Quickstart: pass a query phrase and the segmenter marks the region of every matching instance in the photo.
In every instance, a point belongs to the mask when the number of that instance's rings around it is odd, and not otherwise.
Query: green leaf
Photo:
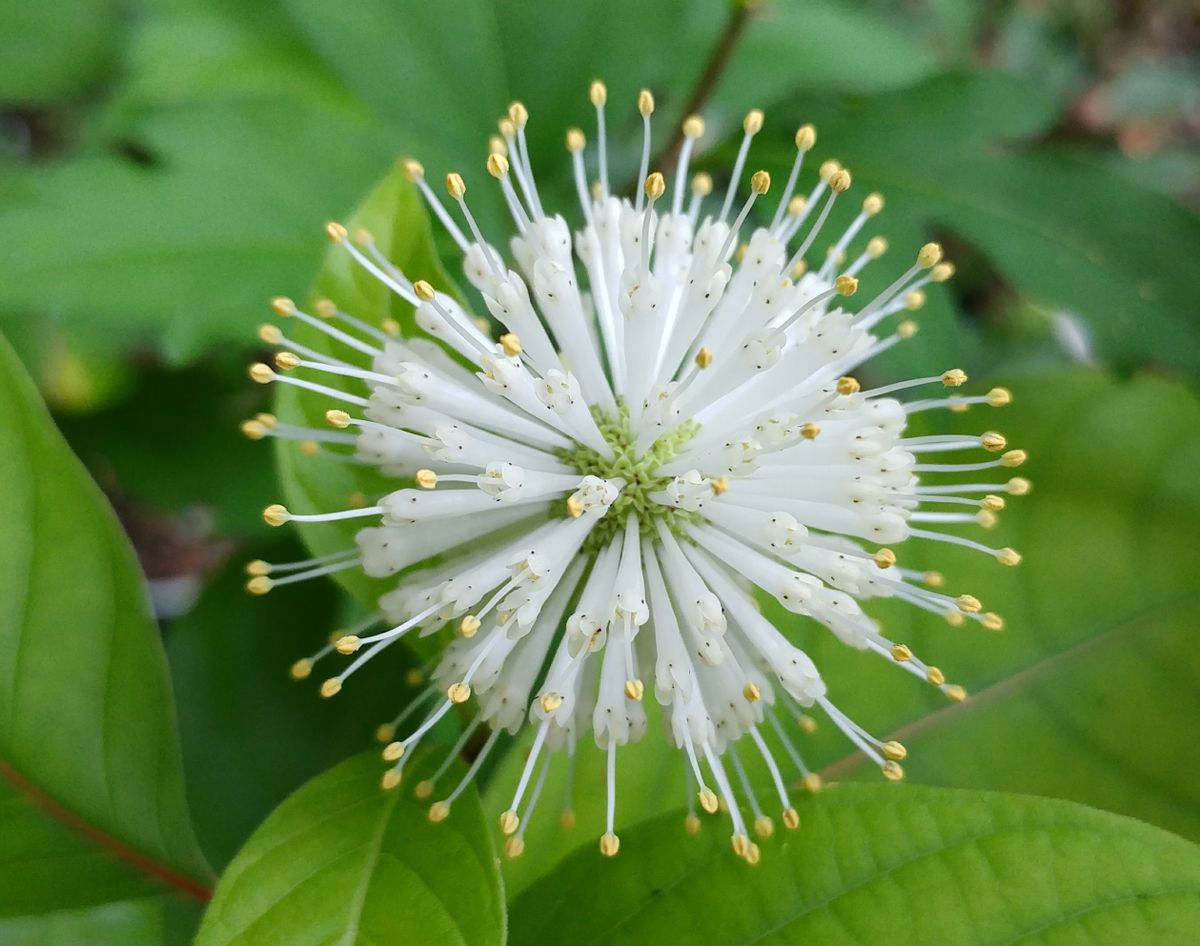
[[[664,941],[733,946],[755,943],[923,944],[934,943],[993,944],[1022,942],[1110,944],[1188,942],[1200,922],[1200,848],[1148,825],[1062,802],[1006,795],[881,786],[847,786],[823,794],[803,805],[800,831],[763,842],[761,863],[753,870],[731,853],[724,826],[710,826],[695,838],[682,832],[682,814],[654,820],[623,834],[621,856],[608,861],[593,850],[582,851],[512,904],[510,942],[516,946],[554,941],[590,946],[644,942],[648,930]]]
[[[359,228],[370,230],[380,250],[412,279],[426,279],[441,289],[454,290],[437,257],[432,243],[429,222],[416,191],[398,165],[384,179],[346,223],[352,235]],[[305,457],[294,442],[280,440],[276,456],[288,506],[295,513],[326,512],[346,508],[350,496],[358,491],[372,498],[400,487],[398,483],[369,469],[346,465],[327,457]],[[390,318],[409,331],[413,330],[412,307],[356,264],[343,247],[332,246],[315,282],[313,298],[333,298],[341,309],[377,327]],[[325,413],[336,405],[329,398],[280,383],[276,399],[276,413],[284,422],[328,430]],[[317,555],[350,547],[363,523],[349,520],[342,522],[301,525],[301,535]],[[298,322],[283,325],[289,336],[313,348],[358,363],[363,355]],[[352,569],[336,573],[337,579],[369,609],[374,609],[379,595],[388,585]]]
[[[889,205],[868,232],[880,231],[892,239],[893,253],[905,262],[921,241],[946,231],[973,246],[1014,288],[1044,308],[1073,312],[1090,323],[1100,357],[1123,369],[1158,361],[1195,373],[1200,370],[1200,326],[1189,316],[1200,289],[1200,274],[1191,263],[1200,251],[1200,219],[1160,194],[1136,187],[1101,166],[1049,150],[1033,150],[1027,140],[1048,128],[1054,114],[1052,99],[1035,85],[994,73],[941,77],[914,88],[856,101],[816,98],[794,107],[794,117],[819,124],[821,157],[834,154],[852,170],[860,187],[882,190]],[[935,350],[949,362],[972,359],[980,351],[978,335],[929,293],[936,306],[921,313],[925,331],[918,345],[900,346],[887,363],[910,371],[916,359]],[[794,152],[789,133],[756,153],[769,167],[789,161]],[[858,199],[844,202],[842,223],[858,207]]]
[[[173,706],[164,657],[133,554],[102,496],[56,432],[30,381],[5,341],[0,340],[0,385],[5,410],[0,417],[0,484],[7,509],[0,527],[0,596],[7,614],[0,644],[0,804],[5,816],[0,845],[0,918],[89,905],[169,889],[205,897],[209,872],[194,837],[184,797]]]
[[[474,793],[462,797],[447,821],[433,826],[407,790],[383,791],[378,784],[382,767],[375,754],[353,758],[304,785],[269,817],[226,871],[202,925],[196,946],[301,946],[331,943],[388,946],[417,942],[457,943],[475,946],[505,942],[504,904],[491,838]],[[420,758],[408,766],[422,766]]]
[[[180,727],[189,798],[202,845],[214,865],[225,865],[270,811],[301,783],[372,744],[374,727],[395,717],[417,693],[404,681],[416,658],[401,645],[390,648],[355,675],[353,683],[333,700],[320,699],[316,690],[327,669],[320,665],[308,681],[293,681],[287,669],[297,659],[320,649],[334,628],[347,623],[339,605],[345,598],[331,583],[318,580],[277,590],[264,597],[245,594],[241,555],[206,590],[195,609],[168,626],[167,651],[180,709]],[[279,562],[304,557],[296,544],[258,547],[245,553]]]
[[[0,102],[33,105],[78,97],[90,83],[98,79],[112,59],[117,35],[117,7],[108,0],[47,0],[37,3],[9,3],[0,8]]]
[[[7,946],[140,946],[150,946],[165,942],[162,904],[156,900],[147,899],[103,904],[96,906],[0,921],[0,940]]]

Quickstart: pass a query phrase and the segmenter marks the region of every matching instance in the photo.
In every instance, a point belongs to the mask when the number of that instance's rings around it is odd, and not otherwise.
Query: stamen
[[[769,229],[773,233],[778,230],[789,205],[803,162],[805,154],[816,144],[816,131],[812,125],[807,124],[800,127],[796,132],[795,139],[797,154],[790,171],[777,208]]]
[[[730,213],[744,166],[753,137],[761,130],[764,117],[762,111],[754,108],[745,117],[743,123],[744,134],[731,174],[730,181],[718,220],[724,222]]]

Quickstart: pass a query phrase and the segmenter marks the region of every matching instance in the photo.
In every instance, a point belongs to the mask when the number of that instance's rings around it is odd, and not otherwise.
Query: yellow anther
[[[468,614],[461,619],[459,626],[459,632],[462,637],[467,638],[473,637],[478,631],[481,626],[481,622],[479,618],[472,614]]]
[[[923,574],[922,580],[928,587],[941,587],[944,583],[944,575],[936,571],[928,571]]]
[[[751,177],[751,188],[754,193],[760,195],[766,194],[770,190],[771,180],[769,172],[765,170],[758,170]]]
[[[729,478],[725,475],[721,475],[711,480],[710,483],[714,495],[719,496],[728,490],[729,486]]]
[[[496,135],[490,136],[488,145],[489,149],[489,154],[495,154],[507,156],[508,150],[506,143],[502,138]]]
[[[814,440],[820,434],[821,428],[816,424],[811,422],[807,422],[798,429],[803,439]]]
[[[607,97],[607,90],[605,84],[599,80],[595,80],[590,84],[589,93],[589,97],[592,104],[597,107],[602,106],[606,103]]]
[[[695,363],[701,369],[707,369],[713,362],[714,356],[711,350],[706,347],[702,347],[695,357]]]
[[[263,512],[263,517],[267,524],[273,526],[280,526],[289,521],[290,515],[286,507],[280,504],[273,504],[265,508]]]
[[[408,180],[413,182],[424,178],[424,166],[418,161],[411,158],[403,158],[401,163]]]
[[[518,336],[512,333],[506,333],[500,336],[498,340],[505,355],[511,357],[515,357],[521,354],[523,350],[521,343]]]
[[[794,830],[798,828],[800,823],[800,817],[798,811],[793,807],[787,807],[782,814],[782,819],[784,826],[790,830]]]
[[[948,610],[942,615],[949,625],[953,627],[961,627],[965,621],[963,614],[957,610]]]
[[[544,712],[548,713],[552,713],[562,705],[563,701],[563,697],[556,693],[547,693],[542,695],[539,702]]]
[[[258,328],[257,333],[260,340],[267,344],[274,345],[280,344],[283,339],[283,333],[277,326],[269,324],[263,324]]]
[[[983,508],[976,514],[976,521],[982,528],[991,529],[995,527],[998,521],[998,517],[990,510]]]
[[[956,269],[953,263],[947,262],[940,262],[931,269],[930,278],[932,282],[939,283],[949,280],[955,273]]]
[[[996,559],[1003,565],[1012,567],[1017,565],[1022,561],[1022,556],[1012,548],[1007,547],[1001,549],[996,552]]]
[[[418,470],[414,477],[415,482],[418,487],[427,490],[432,490],[437,486],[438,480],[437,474],[432,470],[424,468]]]
[[[371,245],[375,241],[370,231],[365,228],[359,227],[354,232],[353,236],[354,242],[364,247]]]
[[[268,434],[268,428],[257,420],[246,420],[240,425],[240,429],[243,435],[249,439],[255,441],[265,438]]]
[[[701,826],[701,822],[698,816],[693,813],[689,813],[685,819],[684,825],[687,833],[694,835],[699,833]]]
[[[402,778],[400,773],[393,769],[385,772],[381,779],[381,787],[385,790],[393,790],[399,786]]]
[[[905,759],[907,755],[906,747],[901,743],[897,741],[888,741],[881,747],[886,758],[896,761],[901,761]]]
[[[293,369],[299,365],[302,360],[294,353],[285,351],[276,353],[274,360],[276,367],[282,370],[289,370]]]
[[[883,196],[878,193],[870,193],[864,200],[862,207],[863,213],[869,216],[873,216],[879,213],[884,208],[885,202]]]
[[[1002,387],[997,387],[990,390],[986,396],[986,402],[989,406],[996,407],[1001,407],[1010,404],[1012,400],[1011,392],[1007,389]]]
[[[1003,510],[1006,505],[1006,500],[1000,496],[992,494],[987,494],[982,501],[983,508],[994,512]]]
[[[748,702],[758,702],[761,698],[761,690],[754,682],[747,682],[743,688],[743,695]]]
[[[886,253],[889,245],[885,237],[877,236],[869,239],[866,249],[867,255],[872,259],[878,259]]]
[[[719,807],[719,802],[715,793],[710,789],[706,787],[699,791],[698,798],[701,808],[706,812],[710,814],[716,813]]]
[[[918,265],[924,268],[930,268],[941,261],[943,252],[942,247],[937,242],[931,242],[926,244],[920,249],[917,259]]]
[[[335,648],[340,654],[347,655],[355,653],[361,647],[362,641],[357,635],[345,635],[336,641]]]
[[[968,594],[962,594],[956,599],[956,603],[961,610],[969,613],[976,613],[982,610],[982,605],[978,598]]]
[[[519,826],[520,820],[516,812],[510,809],[502,813],[499,818],[499,825],[503,834],[507,836],[514,834]]]
[[[301,658],[292,664],[289,671],[292,678],[296,680],[302,680],[307,678],[311,673],[313,666],[312,660],[308,658]]]
[[[566,134],[566,146],[567,150],[574,153],[583,151],[586,145],[586,139],[584,134],[579,128],[570,128]]]
[[[926,294],[920,290],[913,290],[906,295],[905,300],[905,308],[909,311],[918,311],[926,304]]]
[[[754,824],[755,834],[759,837],[765,839],[771,837],[774,832],[774,823],[772,819],[765,814],[756,818]]]
[[[506,839],[503,848],[505,855],[510,859],[514,859],[520,856],[524,852],[525,843],[522,837],[514,836]]]
[[[333,318],[337,313],[337,308],[334,302],[327,298],[321,298],[316,301],[313,307],[316,314],[322,318],[327,319]]]
[[[843,167],[830,176],[828,183],[829,188],[836,193],[843,193],[851,187],[852,180],[850,172]]]
[[[516,128],[509,118],[506,116],[500,119],[497,124],[498,130],[505,140],[513,138],[516,133]]]
[[[1026,451],[1020,449],[1016,449],[1005,452],[1000,458],[1000,461],[1003,466],[1012,468],[1022,465],[1027,459],[1027,455]]]
[[[491,152],[487,159],[486,166],[489,174],[498,179],[502,178],[509,173],[509,163],[507,158],[502,154]]]
[[[816,720],[813,717],[806,715],[799,716],[798,723],[797,723],[802,732],[808,735],[815,733],[818,727]]]
[[[1019,496],[1027,495],[1031,491],[1032,487],[1031,481],[1023,477],[1012,477],[1007,484],[1007,491],[1010,495]]]
[[[367,504],[366,494],[361,491],[355,491],[348,496],[346,502],[348,508],[364,508]]]
[[[740,263],[744,261],[746,253],[748,249],[748,243],[744,242],[737,247],[734,256],[736,261]]]
[[[246,573],[251,576],[260,576],[269,574],[272,567],[270,563],[260,559],[256,559],[246,563],[245,568]]]
[[[649,89],[642,89],[639,93],[637,101],[637,107],[640,114],[644,117],[651,115],[654,111],[655,107],[655,101],[653,95]]]
[[[881,767],[881,771],[885,778],[891,781],[899,781],[903,779],[905,774],[903,769],[896,761],[888,760]]]
[[[856,277],[845,274],[837,276],[833,285],[839,295],[846,297],[854,295],[857,290],[859,285],[859,281]]]
[[[985,629],[991,631],[999,631],[1003,629],[1004,625],[1004,620],[1000,615],[994,612],[990,612],[982,616],[980,623]]]
[[[872,558],[877,567],[882,569],[886,569],[892,566],[896,563],[896,555],[890,548],[880,548]]]
[[[815,773],[809,773],[802,778],[800,783],[802,788],[810,793],[814,794],[820,791],[824,786],[823,780],[819,774]]]
[[[732,848],[737,855],[744,857],[750,845],[749,838],[743,834],[734,834],[731,838],[731,844]]]
[[[798,128],[795,135],[795,144],[798,150],[803,151],[808,151],[815,145],[817,138],[816,128],[810,124],[805,124]]]
[[[559,819],[561,827],[567,830],[573,829],[576,825],[576,817],[575,812],[571,809],[564,809],[560,814]]]
[[[897,325],[896,329],[896,333],[898,337],[904,340],[910,339],[918,333],[919,329],[918,323],[912,320],[904,320]]]
[[[471,688],[467,683],[461,682],[457,682],[448,687],[447,692],[447,696],[451,703],[458,704],[464,703],[470,698],[471,692]]]
[[[644,683],[640,679],[632,678],[626,681],[624,687],[625,695],[630,699],[636,701],[641,701],[644,694]]]
[[[332,242],[339,243],[344,241],[347,236],[347,229],[342,225],[335,222],[328,222],[325,227],[327,236]]]
[[[337,676],[326,680],[322,683],[319,689],[320,696],[324,698],[330,698],[338,694],[342,687],[342,681]]]
[[[962,686],[955,684],[951,684],[942,688],[945,695],[952,701],[961,703],[967,698],[967,692]]]
[[[690,115],[682,122],[682,131],[685,137],[694,140],[698,139],[703,135],[705,127],[703,120],[698,115]]]
[[[430,301],[434,299],[436,294],[434,289],[428,281],[424,280],[416,280],[413,284],[414,292],[421,301]]]
[[[398,741],[393,741],[386,746],[382,751],[382,757],[385,761],[394,762],[399,760],[404,755],[406,748],[405,743]]]
[[[789,200],[787,207],[787,213],[793,217],[798,217],[804,210],[807,205],[807,201],[805,197],[801,196],[795,196]]]
[[[841,395],[846,396],[858,393],[861,389],[861,385],[855,378],[848,376],[844,376],[838,380],[836,387],[837,393]]]
[[[941,378],[942,382],[945,387],[959,387],[966,383],[968,376],[962,369],[955,368],[944,372]]]
[[[350,426],[350,415],[343,411],[339,411],[335,408],[330,411],[325,411],[325,423],[332,427],[338,427],[340,430]]]
[[[615,857],[619,851],[620,843],[619,837],[615,833],[607,832],[600,838],[599,845],[599,849],[603,856],[608,857]]]
[[[936,686],[940,686],[945,683],[945,678],[943,672],[937,667],[933,666],[929,666],[926,671],[926,677],[928,682]]]
[[[405,683],[408,687],[413,688],[417,687],[425,682],[425,675],[421,668],[417,667],[412,667],[407,670],[404,677]]]
[[[693,193],[702,196],[707,196],[712,193],[713,183],[711,176],[706,172],[699,172],[693,176],[691,186]]]
[[[905,662],[913,659],[913,652],[908,646],[900,643],[892,644],[891,650],[891,654],[894,660],[898,662]]]
[[[754,843],[750,843],[747,847],[745,854],[743,856],[745,861],[751,866],[755,866],[760,862],[761,856],[761,851],[758,845]]]
[[[666,189],[665,180],[661,172],[656,171],[649,174],[646,179],[644,185],[644,191],[647,197],[652,201],[656,200],[664,194]]]
[[[584,507],[581,501],[577,500],[573,495],[566,500],[567,513],[573,518],[578,518],[584,513]]]
[[[276,376],[274,370],[268,365],[260,362],[251,365],[248,370],[248,374],[251,379],[257,383],[262,384],[270,383]]]
[[[265,412],[261,412],[255,415],[255,420],[262,424],[267,429],[274,429],[277,425],[278,421],[275,415]]]
[[[392,337],[399,337],[401,330],[400,324],[395,319],[387,318],[381,321],[380,326],[381,331]]]
[[[515,101],[510,104],[507,112],[509,120],[518,128],[522,128],[528,123],[529,115],[527,108],[519,101]]]
[[[450,806],[445,800],[435,802],[430,806],[427,816],[431,823],[440,823],[448,818],[450,811]]]
[[[833,175],[842,169],[840,162],[834,159],[830,159],[821,164],[819,170],[819,176],[822,181],[829,182]]]
[[[743,121],[743,129],[745,134],[753,136],[757,134],[762,129],[764,121],[764,113],[759,109],[752,109],[745,117]]]
[[[374,734],[376,741],[386,744],[394,740],[396,729],[394,725],[390,723],[383,723],[376,727]]]
[[[456,200],[460,200],[464,197],[466,190],[466,186],[462,176],[454,171],[446,175],[445,181],[447,190],[450,196]]]
[[[273,583],[271,579],[264,575],[258,575],[248,580],[245,587],[248,593],[255,595],[264,595],[272,589]]]
[[[1004,449],[1007,445],[1007,440],[1003,435],[995,431],[988,431],[980,435],[980,444],[987,450],[991,452],[997,452]]]
[[[305,440],[299,442],[296,448],[301,455],[307,457],[313,457],[319,454],[321,449],[319,443],[313,440]]]

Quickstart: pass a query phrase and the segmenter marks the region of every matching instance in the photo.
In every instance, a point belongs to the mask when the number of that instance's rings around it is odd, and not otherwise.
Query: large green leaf
[[[893,639],[904,641],[975,695],[956,705],[873,656],[849,650],[824,631],[767,602],[768,614],[810,653],[842,708],[872,732],[900,737],[911,750],[904,765],[911,780],[955,787],[988,788],[1060,796],[1148,820],[1192,838],[1200,838],[1200,786],[1181,775],[1200,721],[1200,657],[1193,645],[1187,603],[1200,589],[1195,568],[1180,551],[1200,529],[1200,505],[1188,476],[1200,457],[1200,404],[1183,386],[1148,378],[1119,384],[1082,370],[1045,380],[1012,380],[1015,402],[1001,414],[983,407],[956,419],[923,417],[917,434],[948,428],[975,432],[997,426],[1030,453],[1031,496],[1012,499],[992,540],[1027,553],[1021,567],[1005,570],[985,555],[912,541],[896,548],[904,566],[945,572],[948,592],[972,592],[1008,619],[1004,633],[949,628],[937,618],[898,603],[876,601],[865,604]],[[642,744],[623,749],[618,757],[618,822],[628,824],[681,803],[685,789],[682,761],[665,745],[652,719]],[[505,864],[506,886],[519,892],[577,846],[593,849],[603,815],[603,793],[576,788],[577,829],[564,831],[554,810],[544,811],[527,826],[525,855]],[[810,766],[827,766],[826,778],[880,778],[830,724],[813,734],[792,733]],[[486,803],[494,815],[506,809],[523,760],[517,751],[508,755],[487,786]],[[586,739],[577,753],[576,786],[602,785],[606,757]],[[551,769],[543,805],[551,810],[564,791],[566,766]],[[741,754],[753,773],[755,752]]]
[[[239,559],[216,577],[192,612],[170,624],[166,646],[180,709],[180,727],[189,797],[201,843],[214,865],[225,865],[269,812],[302,782],[372,744],[375,726],[394,718],[417,692],[405,680],[414,658],[401,644],[372,661],[336,699],[322,701],[317,694],[318,681],[334,672],[320,666],[308,681],[293,681],[287,669],[297,659],[318,650],[333,629],[347,623],[338,602],[345,597],[327,581],[316,581],[277,590],[265,597],[248,596],[243,588],[246,578]],[[294,543],[255,547],[251,554],[278,562],[304,557]]]
[[[587,946],[644,943],[649,933],[662,942],[739,946],[752,943],[931,944],[1088,943],[1092,944],[1189,943],[1200,923],[1200,847],[1156,828],[1067,803],[1016,796],[883,786],[844,786],[803,804],[801,830],[763,843],[761,863],[753,870],[731,854],[724,830],[711,826],[696,838],[682,833],[682,815],[662,817],[623,835],[621,856],[607,861],[595,851],[582,851],[513,903],[510,940],[516,946],[554,941]]]
[[[461,797],[447,821],[434,826],[406,792],[381,790],[379,757],[371,754],[351,759],[304,785],[269,817],[225,872],[198,936],[197,946],[302,946],[320,944],[388,946],[420,942],[482,946],[505,942],[505,911],[491,838],[475,794]],[[420,768],[421,758],[408,764]]]
[[[80,97],[90,83],[100,78],[112,59],[117,38],[117,5],[109,0],[47,0],[37,3],[8,3],[0,7],[0,103],[32,105]]]
[[[166,943],[161,904],[153,899],[106,903],[96,906],[0,921],[0,940],[7,946],[150,946]]]
[[[0,388],[5,409],[0,416],[0,484],[7,504],[0,528],[0,595],[6,615],[0,639],[0,801],[5,823],[0,839],[0,918],[96,904],[171,888],[204,898],[209,872],[195,840],[184,796],[173,705],[165,661],[132,552],[107,504],[60,437],[11,349],[0,339]]]

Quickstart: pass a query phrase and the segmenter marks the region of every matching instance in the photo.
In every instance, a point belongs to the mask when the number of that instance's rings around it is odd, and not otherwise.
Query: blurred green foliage
[[[103,507],[48,424],[16,362],[6,367],[4,481],[83,498],[57,526],[12,516],[1,547],[13,585],[33,560],[44,582],[69,580],[60,598],[22,617],[41,659],[0,687],[0,707],[40,699],[34,721],[0,728],[0,759],[34,773],[48,795],[111,835],[196,877],[228,863],[268,812],[301,782],[368,745],[371,728],[407,702],[414,655],[401,652],[332,704],[286,679],[287,666],[357,614],[328,584],[246,601],[240,590],[240,561],[287,556],[256,513],[277,495],[270,449],[238,438],[237,424],[269,403],[242,375],[270,294],[334,293],[372,318],[405,313],[322,254],[321,223],[359,208],[383,246],[448,286],[428,246],[424,218],[393,165],[397,154],[416,154],[434,179],[452,167],[481,182],[487,135],[512,97],[529,105],[532,156],[547,203],[573,202],[561,134],[570,124],[590,128],[586,83],[600,75],[611,89],[615,179],[635,174],[636,89],[654,89],[662,144],[701,90],[708,132],[700,162],[720,174],[750,106],[765,108],[768,122],[751,159],[773,169],[790,161],[791,132],[801,120],[819,125],[818,158],[837,156],[854,171],[857,191],[882,190],[889,208],[877,221],[899,255],[933,237],[949,248],[960,275],[921,312],[922,335],[871,367],[882,378],[962,364],[972,375],[1011,382],[1019,398],[1003,428],[1031,453],[1037,492],[1000,527],[1029,560],[1021,572],[996,575],[965,556],[937,555],[937,566],[1010,619],[1004,636],[932,627],[892,608],[882,615],[983,695],[951,712],[928,690],[900,685],[883,668],[817,640],[804,643],[835,679],[857,680],[855,715],[880,732],[910,727],[912,777],[935,785],[1031,792],[1085,802],[1200,837],[1200,801],[1182,771],[1200,715],[1185,603],[1200,587],[1183,549],[1199,523],[1190,477],[1197,465],[1200,271],[1199,24],[1190,4],[1051,0],[960,0],[584,2],[357,0],[50,0],[0,5],[0,328],[18,350],[71,445],[116,506],[164,613],[189,612],[162,625],[179,714],[178,735],[153,624],[132,605],[114,625],[101,594],[141,601],[134,568]],[[199,910],[62,823],[0,776],[0,941],[9,944],[184,943],[195,933]],[[561,832],[552,813],[529,830],[529,854],[506,867],[515,943],[531,937],[554,885],[540,876],[577,846],[562,875],[590,892],[595,838]],[[621,815],[637,822],[677,807],[678,762],[650,740],[622,754]],[[370,481],[281,449],[275,455],[291,502],[340,501]],[[1155,831],[1068,809],[1029,809],[1028,818],[1060,817],[1180,857],[1180,893],[1196,856]],[[643,922],[675,907],[654,893],[671,879],[667,856],[626,865],[616,883]],[[155,807],[138,793],[106,810],[122,751],[150,763],[140,726],[156,729]],[[119,698],[88,710],[114,634],[144,672]],[[812,762],[848,779],[858,764],[823,731],[805,743]],[[678,829],[674,812],[629,833],[624,842],[666,852]],[[1134,899],[1163,894],[1128,864],[1096,868]],[[780,880],[804,832],[758,890],[766,914],[797,893]],[[294,814],[366,765],[360,759],[313,781],[290,804]],[[954,795],[928,796],[917,816],[948,829],[965,816]],[[240,867],[220,896],[232,915],[251,919],[273,904],[248,902]],[[391,887],[367,869],[357,915],[373,922]],[[483,799],[491,821],[521,759],[510,751]],[[792,904],[797,931],[830,922],[803,897]],[[485,228],[498,224],[501,207],[478,187],[471,200]],[[240,859],[279,844],[280,810]],[[878,830],[896,811],[863,788]],[[837,804],[817,801],[814,817],[834,832]],[[1063,868],[1088,862],[1088,848],[1063,845]],[[74,885],[28,863],[52,855]],[[687,855],[711,873],[708,834]],[[715,891],[680,882],[680,905]],[[709,86],[714,51],[727,43],[730,56]],[[312,413],[316,404],[283,398],[280,410]],[[0,662],[20,652],[6,624]],[[179,753],[192,814],[178,792]],[[322,922],[346,920],[326,900]],[[68,628],[71,659],[55,659]],[[601,906],[574,918],[595,925]]]

